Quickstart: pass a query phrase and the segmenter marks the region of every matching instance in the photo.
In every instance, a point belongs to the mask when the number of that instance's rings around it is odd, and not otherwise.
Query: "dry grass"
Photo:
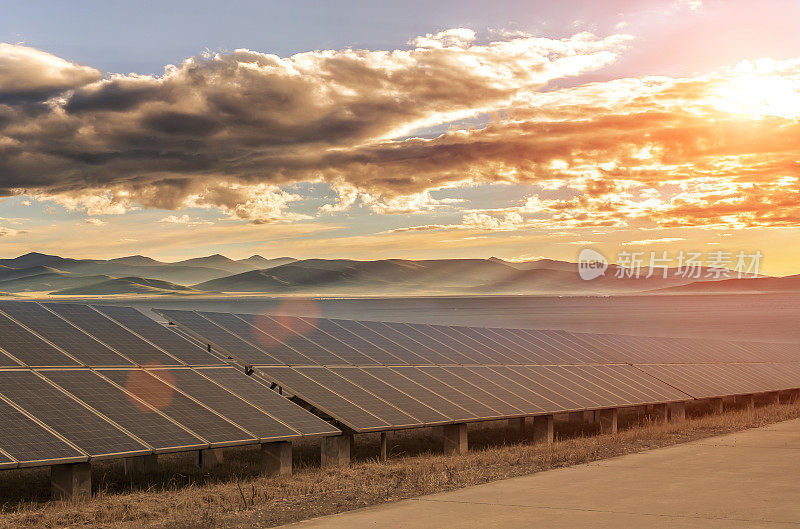
[[[701,404],[689,408],[690,420],[681,423],[659,424],[644,416],[621,417],[621,429],[618,435],[596,435],[596,426],[557,423],[558,442],[551,446],[529,444],[524,434],[508,430],[503,423],[486,423],[470,426],[470,452],[456,457],[436,454],[440,444],[429,429],[390,434],[391,460],[383,465],[374,459],[378,451],[378,435],[357,436],[352,467],[337,469],[318,468],[318,445],[309,443],[295,447],[295,474],[289,477],[265,478],[258,475],[257,451],[243,449],[227,451],[225,464],[206,475],[193,467],[189,455],[161,457],[162,472],[157,475],[132,479],[123,474],[120,462],[99,463],[92,472],[97,494],[87,502],[46,502],[48,481],[46,470],[3,471],[0,486],[0,527],[101,527],[185,529],[207,527],[234,529],[272,526],[434,492],[448,490],[669,445],[800,417],[800,403],[761,406],[753,410],[732,410],[718,416],[708,414]]]

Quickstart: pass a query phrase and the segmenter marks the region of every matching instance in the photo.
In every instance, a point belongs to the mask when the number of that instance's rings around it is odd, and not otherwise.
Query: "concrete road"
[[[762,428],[527,476],[306,521],[288,526],[296,529],[429,528],[602,528],[636,527],[659,528],[751,528],[800,527],[800,420],[793,420]]]

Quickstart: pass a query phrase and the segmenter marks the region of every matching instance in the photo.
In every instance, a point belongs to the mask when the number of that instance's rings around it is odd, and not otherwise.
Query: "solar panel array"
[[[156,309],[161,315],[221,353],[253,369],[262,378],[280,386],[356,432],[364,432],[585,410],[645,405],[727,395],[800,388],[800,370],[796,348],[790,344],[739,343],[711,340],[604,335],[552,330],[505,329],[397,323]]]
[[[99,307],[62,303],[0,302],[0,422],[0,469],[65,463],[296,439],[305,436],[340,434],[339,430],[208,351],[134,309],[125,307]]]

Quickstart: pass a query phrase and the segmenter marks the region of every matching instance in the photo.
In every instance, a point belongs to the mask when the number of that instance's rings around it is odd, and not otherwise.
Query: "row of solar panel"
[[[86,305],[60,303],[0,302],[0,367],[135,366],[227,365],[221,360],[131,307],[90,307]]]
[[[302,399],[357,432],[362,432],[518,417],[592,409],[620,407],[689,400],[690,396],[628,365],[583,365],[579,366],[526,366],[332,367],[258,367],[256,373]]]
[[[279,395],[261,383],[232,367],[203,368],[164,368],[148,370],[137,368],[105,369],[93,370],[80,368],[39,370],[17,369],[0,371],[0,468],[32,466],[257,443],[320,435],[334,435],[341,432],[321,419]]]
[[[793,344],[740,344],[722,341],[592,334],[550,330],[498,329],[277,316],[184,311],[156,309],[165,318],[225,353],[248,365],[559,365],[635,363],[787,362],[800,360]]]

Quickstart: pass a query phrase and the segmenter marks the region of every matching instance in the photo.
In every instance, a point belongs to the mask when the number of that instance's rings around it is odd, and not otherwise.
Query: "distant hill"
[[[118,258],[108,260],[109,263],[114,263],[130,265],[137,266],[145,266],[162,265],[166,263],[141,255],[132,255],[134,256],[129,256]]]
[[[70,288],[76,288],[112,279],[110,276],[106,275],[77,276],[70,273],[57,271],[55,272],[48,272],[0,281],[0,289],[11,293],[32,292],[48,292],[61,289]]]
[[[124,278],[117,278],[79,287],[60,290],[53,293],[59,295],[108,295],[131,294],[186,294],[196,292],[194,289],[184,286],[164,281],[148,279],[144,279],[136,277],[128,277]]]
[[[231,273],[240,273],[254,269],[254,267],[246,263],[235,261],[229,258],[219,254],[215,254],[207,257],[194,258],[176,262],[172,265],[197,266],[222,270]]]
[[[687,294],[702,293],[717,294],[728,293],[749,293],[772,292],[793,292],[800,291],[800,275],[791,275],[793,276],[779,277],[741,278],[725,279],[713,282],[696,282],[685,285],[667,288],[659,291],[663,293],[683,293]]]
[[[285,264],[291,263],[297,261],[297,259],[289,257],[281,257],[269,259],[263,257],[259,255],[254,255],[248,258],[236,261],[236,262],[250,266],[254,269],[264,269],[271,268]]]

